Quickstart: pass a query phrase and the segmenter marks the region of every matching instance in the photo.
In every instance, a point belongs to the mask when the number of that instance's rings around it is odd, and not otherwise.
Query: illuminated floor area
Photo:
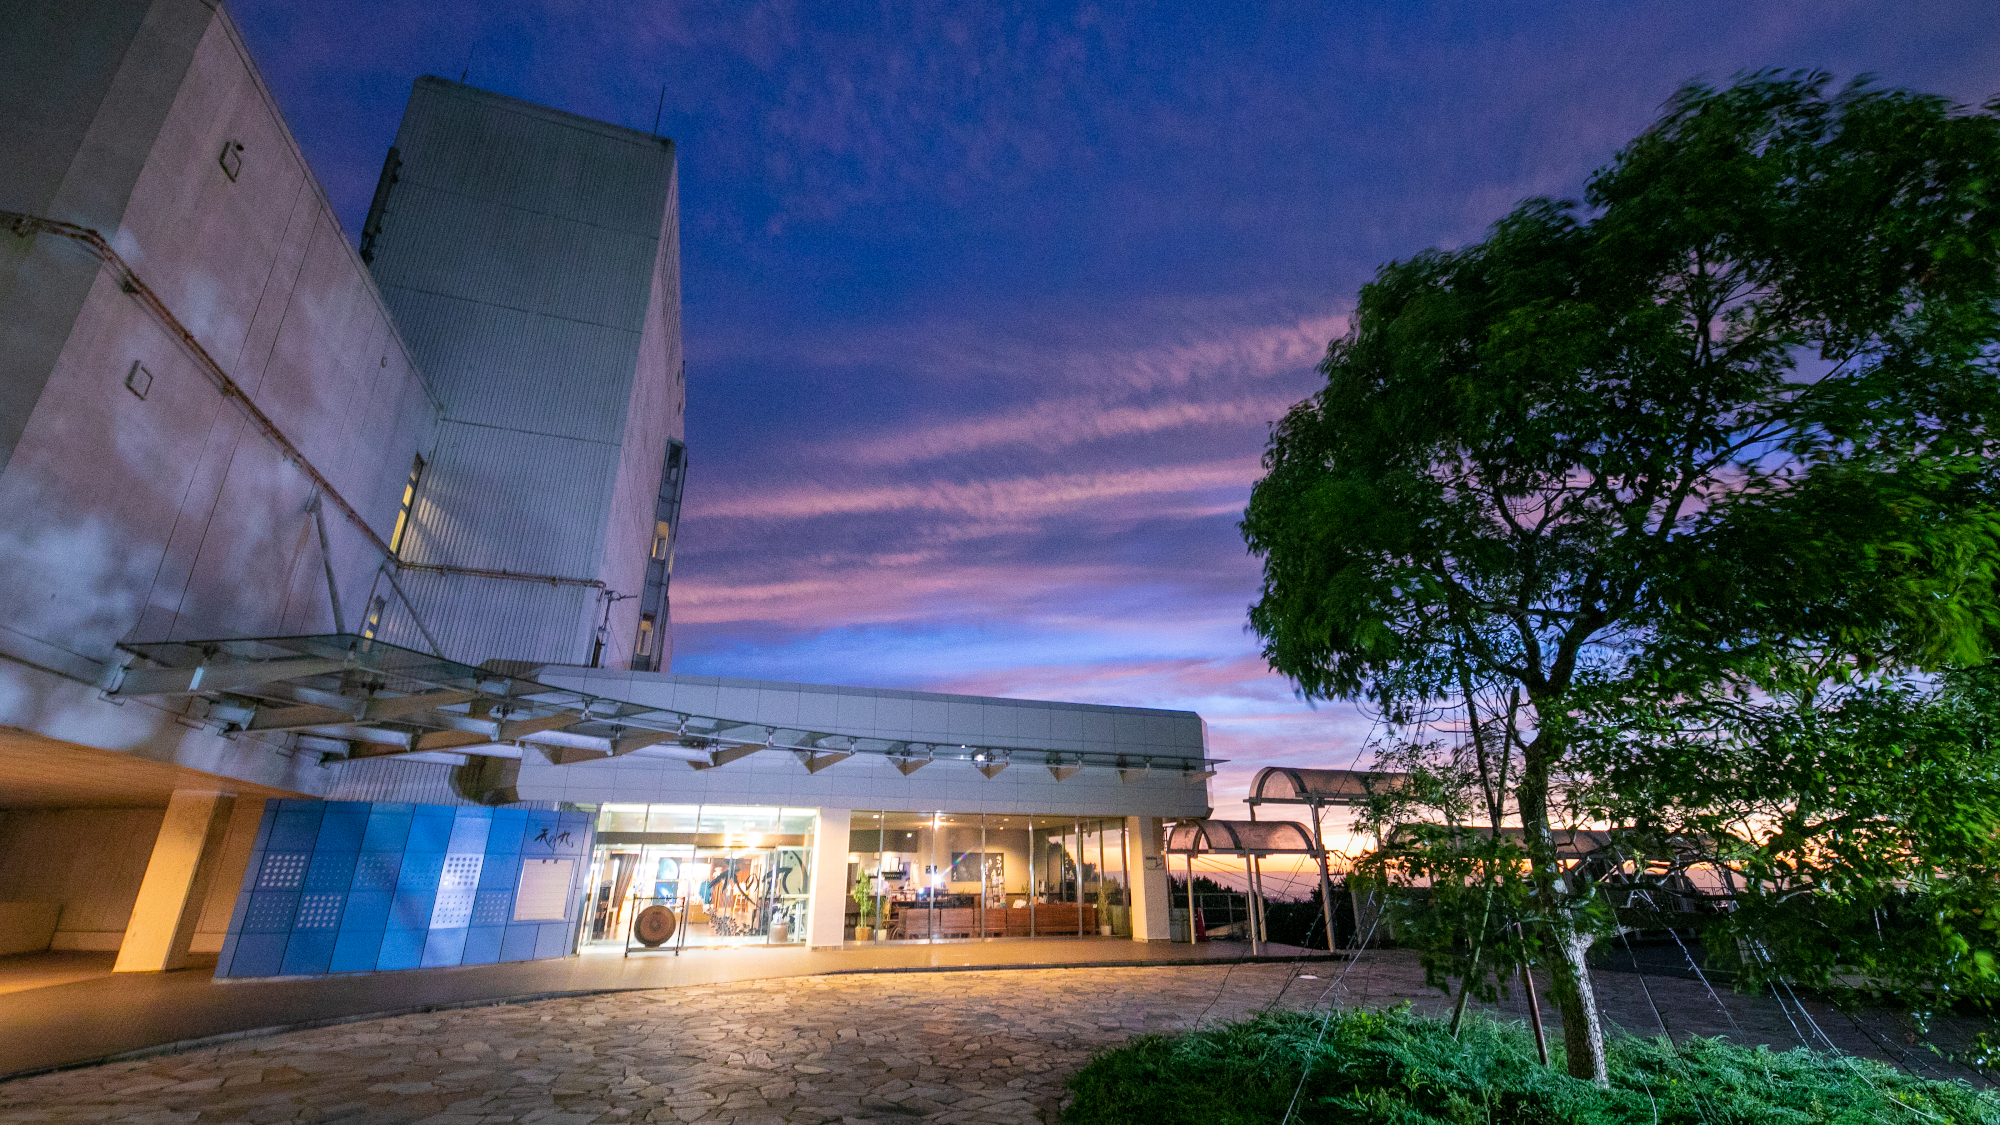
[[[1166,965],[938,974],[840,975],[736,982],[479,1007],[343,1024],[0,1084],[0,1120],[57,1123],[114,1120],[461,1122],[798,1122],[935,1120],[963,1125],[1022,1125],[1055,1119],[1067,1076],[1096,1051],[1138,1035],[1238,1019],[1269,1006],[1309,1008],[1328,1001],[1377,1007],[1409,1000],[1425,1011],[1443,1012],[1447,1001],[1425,986],[1414,954],[1390,951],[1364,954],[1342,980],[1346,964]],[[1639,1035],[1657,1033],[1654,1004],[1678,1034],[1727,1034],[1784,1048],[1797,1045],[1787,1020],[1767,997],[1708,996],[1697,982],[1656,978],[1648,995],[1634,974],[1599,975],[1606,1016]],[[1817,1020],[1844,1049],[1876,1054],[1871,1038],[1813,1002]],[[1866,1016],[1878,1040],[1894,1030],[1893,1020]],[[1493,1014],[1517,1019],[1518,1006],[1503,1002]]]
[[[0,995],[111,976],[116,952],[74,951],[13,955],[0,957]],[[203,957],[209,970],[213,970],[215,957]]]
[[[108,955],[42,954],[0,959],[0,1077],[70,1066],[191,1040],[348,1020],[355,1017],[520,998],[723,984],[750,980],[850,973],[891,973],[991,967],[1170,964],[1242,961],[1248,948],[1224,942],[1195,946],[1108,940],[1036,940],[936,943],[885,943],[836,951],[811,951],[801,948],[708,949],[622,956],[615,947],[568,958],[444,969],[287,979],[216,981],[212,965],[162,974],[110,974]],[[1269,958],[1327,957],[1273,945]]]

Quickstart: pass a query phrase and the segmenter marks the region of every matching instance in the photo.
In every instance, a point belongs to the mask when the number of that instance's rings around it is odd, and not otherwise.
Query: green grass
[[[1306,1125],[1509,1123],[1710,1125],[1820,1123],[2000,1124],[2000,1099],[1962,1084],[1914,1079],[1878,1062],[1800,1049],[1780,1053],[1701,1038],[1671,1048],[1664,1040],[1618,1039],[1610,1048],[1611,1086],[1604,1091],[1561,1072],[1538,1065],[1531,1036],[1522,1025],[1468,1016],[1459,1042],[1449,1037],[1446,1022],[1398,1010],[1333,1012],[1320,1039],[1323,1015],[1283,1013],[1177,1036],[1148,1036],[1099,1055],[1069,1081],[1074,1100],[1064,1125],[1278,1125],[1307,1071],[1291,1120]]]

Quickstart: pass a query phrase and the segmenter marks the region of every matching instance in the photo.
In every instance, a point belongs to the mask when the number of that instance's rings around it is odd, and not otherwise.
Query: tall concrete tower
[[[666,594],[685,467],[676,168],[672,141],[432,77],[414,87],[362,232],[361,252],[416,359],[442,402],[442,423],[432,456],[415,460],[393,541],[417,620],[392,598],[370,603],[367,626],[384,639],[425,648],[424,627],[449,657],[664,669],[670,660]]]

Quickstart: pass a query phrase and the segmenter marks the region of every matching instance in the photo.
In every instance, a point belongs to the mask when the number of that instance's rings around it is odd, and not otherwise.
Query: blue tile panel
[[[379,803],[278,800],[267,802],[216,973],[231,978],[327,974],[454,966],[563,956],[571,951],[594,830],[591,814]],[[567,871],[561,918],[516,916],[553,913],[553,891]],[[524,884],[532,890],[525,904],[520,897]]]

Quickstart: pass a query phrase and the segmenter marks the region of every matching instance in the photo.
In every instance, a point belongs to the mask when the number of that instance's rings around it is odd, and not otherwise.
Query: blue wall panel
[[[218,977],[253,977],[412,969],[561,956],[571,951],[595,819],[585,813],[280,799],[267,804],[220,959]],[[549,860],[570,861],[562,918],[517,918],[525,860],[531,880],[564,870]]]

